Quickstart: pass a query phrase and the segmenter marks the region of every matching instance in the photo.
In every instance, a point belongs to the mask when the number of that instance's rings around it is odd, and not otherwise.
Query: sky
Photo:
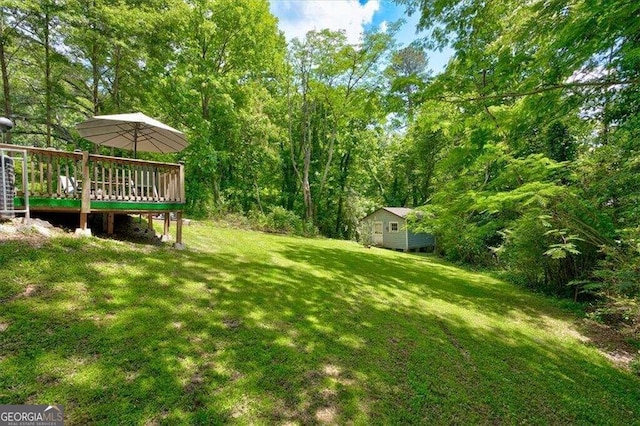
[[[396,38],[401,45],[405,46],[415,39],[426,34],[416,34],[417,16],[409,17],[405,15],[403,7],[396,5],[392,0],[270,0],[272,14],[279,18],[279,26],[288,40],[295,38],[303,38],[307,31],[328,28],[332,30],[345,30],[349,43],[357,43],[364,29],[380,28],[384,29],[390,23],[404,18],[407,22],[402,26]],[[453,52],[448,49],[442,52],[428,52],[430,68],[437,72],[442,71]]]

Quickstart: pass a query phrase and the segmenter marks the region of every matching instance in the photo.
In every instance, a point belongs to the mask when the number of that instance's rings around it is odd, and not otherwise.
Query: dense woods
[[[438,235],[438,252],[449,260],[505,270],[512,281],[547,292],[574,297],[586,293],[613,296],[637,296],[640,289],[640,6],[636,1],[471,1],[396,0],[421,17],[419,26],[430,36],[403,47],[394,40],[395,25],[382,32],[366,32],[358,45],[349,45],[344,33],[322,30],[287,44],[265,0],[2,0],[0,8],[0,57],[2,113],[16,122],[10,143],[69,149],[97,149],[77,135],[74,124],[93,115],[141,111],[187,133],[191,147],[167,160],[186,162],[188,210],[196,217],[236,213],[259,221],[286,222],[304,234],[317,231],[332,238],[356,238],[359,219],[380,205],[419,207],[425,216],[413,226]],[[436,76],[429,70],[427,48],[453,47],[456,53],[444,71]]]

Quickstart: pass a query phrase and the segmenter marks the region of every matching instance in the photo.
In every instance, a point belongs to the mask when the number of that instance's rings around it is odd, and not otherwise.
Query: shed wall
[[[424,233],[414,233],[410,231],[408,233],[409,249],[412,249],[426,247],[433,247],[435,244],[435,239],[433,235]]]
[[[367,221],[374,222],[383,222],[383,246],[389,248],[406,250],[406,234],[405,229],[406,225],[405,220],[384,210],[379,210],[367,218]],[[397,222],[399,228],[398,232],[390,232],[390,222]]]

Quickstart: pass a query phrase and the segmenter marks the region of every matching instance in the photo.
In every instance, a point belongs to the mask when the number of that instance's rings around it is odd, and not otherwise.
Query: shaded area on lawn
[[[542,299],[482,275],[467,273],[429,259],[376,250],[367,250],[342,242],[299,239],[201,227],[212,241],[195,244],[197,250],[178,252],[164,248],[138,246],[110,241],[54,239],[40,251],[17,242],[0,245],[0,325],[0,389],[0,403],[63,403],[69,424],[96,422],[129,423],[215,423],[233,421],[403,423],[411,422],[552,423],[580,422],[611,423],[640,417],[640,380],[613,367],[574,336],[560,333],[556,327],[568,318]]]

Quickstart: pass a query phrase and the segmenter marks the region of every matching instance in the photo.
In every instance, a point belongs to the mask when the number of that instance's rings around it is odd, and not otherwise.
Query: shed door
[[[376,245],[382,245],[383,243],[383,222],[374,222],[373,225],[373,244]]]

